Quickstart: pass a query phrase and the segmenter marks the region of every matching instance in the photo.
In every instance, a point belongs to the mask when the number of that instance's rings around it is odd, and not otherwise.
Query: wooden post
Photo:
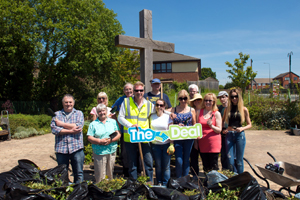
[[[145,85],[145,93],[149,92],[151,89],[150,81],[153,79],[153,51],[157,51],[161,52],[172,53],[174,52],[175,45],[172,43],[170,43],[152,40],[152,11],[144,9],[145,10],[140,11],[139,15],[140,19],[140,38],[133,37],[121,35],[117,35],[115,38],[115,45],[118,47],[122,47],[136,49],[140,49],[140,76],[141,80]]]

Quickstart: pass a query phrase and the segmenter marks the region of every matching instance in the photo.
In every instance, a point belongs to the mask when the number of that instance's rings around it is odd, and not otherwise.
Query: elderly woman
[[[237,89],[232,89],[229,93],[229,97],[228,106],[224,112],[224,121],[229,125],[223,132],[226,136],[226,150],[228,157],[228,166],[231,171],[235,171],[239,174],[244,171],[244,166],[243,161],[244,151],[246,143],[245,133],[244,131],[248,129],[252,126],[248,110],[245,106],[244,108],[243,100],[241,95]],[[243,127],[242,124],[246,121],[247,125]],[[236,167],[235,164],[235,157],[236,159]]]
[[[174,152],[170,152],[170,149],[174,149],[172,141],[170,145],[170,140],[168,140],[164,142],[157,141],[153,141],[151,145],[152,151],[153,156],[155,161],[155,167],[157,184],[160,185],[167,185],[168,180],[169,180],[171,175],[170,164],[171,154]],[[150,119],[151,123],[151,129],[155,131],[163,131],[168,130],[169,125],[173,123],[169,115],[164,113],[165,108],[166,110],[167,103],[162,99],[158,99],[157,101],[156,99],[155,110],[156,112],[152,114]]]
[[[100,92],[97,96],[97,103],[100,104],[104,104],[106,107],[108,104],[108,97],[106,93],[104,92]],[[96,111],[96,107],[95,107],[91,110],[90,114],[92,115],[92,119],[93,121],[97,119],[97,115],[98,113]],[[109,117],[111,113],[110,114],[111,108],[109,107],[107,107],[107,113]]]
[[[207,93],[204,97],[201,107],[200,113],[198,117],[198,122],[202,124],[202,128],[203,136],[202,138],[198,140],[198,144],[200,151],[200,155],[202,160],[204,171],[209,172],[207,171],[214,170],[218,170],[218,160],[219,154],[221,150],[221,135],[220,135],[222,128],[222,120],[221,115],[217,107],[217,99],[215,94],[211,93]]]
[[[186,139],[184,140],[178,140],[174,141],[175,150],[176,168],[176,177],[179,178],[183,176],[185,176],[189,174],[190,165],[189,160],[190,155],[194,140],[190,139]],[[178,99],[180,103],[179,105],[174,108],[172,108],[172,113],[173,113],[177,115],[177,117],[173,119],[174,124],[178,124],[180,126],[191,126],[195,124],[196,123],[195,112],[194,108],[192,108],[188,106],[189,100],[189,95],[187,91],[185,90],[181,90],[178,94]]]
[[[190,171],[194,178],[198,178],[199,168],[199,150],[197,140],[194,140],[194,144],[190,154],[190,165],[191,169]],[[190,101],[190,106],[195,109],[196,117],[196,123],[198,123],[198,118],[200,111],[202,100],[203,99],[201,95],[202,94],[196,93],[192,95],[194,96],[193,97]]]
[[[117,146],[117,142],[121,136],[119,132],[119,128],[116,120],[107,117],[107,107],[103,104],[98,104],[96,109],[98,114],[98,118],[89,125],[88,134],[88,139],[92,144],[93,154],[94,158],[95,174],[96,183],[99,183],[107,175],[109,179],[113,179],[113,172],[116,155]]]

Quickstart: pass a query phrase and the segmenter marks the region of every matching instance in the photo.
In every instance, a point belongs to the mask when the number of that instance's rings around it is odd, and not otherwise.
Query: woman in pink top
[[[221,148],[221,135],[220,135],[222,128],[222,120],[221,115],[216,105],[217,101],[216,95],[212,93],[207,93],[205,96],[201,106],[200,114],[198,118],[198,123],[202,124],[203,137],[197,141],[198,143],[200,151],[200,155],[202,160],[203,166],[204,171],[207,172],[211,170],[218,170],[218,159]]]

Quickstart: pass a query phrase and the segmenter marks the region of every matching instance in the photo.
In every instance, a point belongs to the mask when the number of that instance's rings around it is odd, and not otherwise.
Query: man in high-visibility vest
[[[134,97],[125,98],[121,106],[119,113],[118,119],[119,123],[124,126],[124,139],[125,147],[127,152],[128,164],[129,169],[128,172],[130,178],[137,179],[137,173],[138,155],[139,157],[138,150],[138,143],[130,143],[130,136],[128,132],[128,128],[133,127],[140,127],[144,129],[149,128],[149,117],[151,113],[155,111],[154,105],[149,101],[144,98],[144,84],[139,81],[134,84],[133,90]],[[153,182],[153,159],[151,153],[151,148],[150,143],[141,143],[146,175],[150,177],[150,181]]]

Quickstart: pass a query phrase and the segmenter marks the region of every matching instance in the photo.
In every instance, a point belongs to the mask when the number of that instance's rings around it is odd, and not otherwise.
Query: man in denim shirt
[[[73,95],[67,94],[62,98],[63,110],[55,112],[56,116],[52,118],[51,127],[52,132],[55,136],[55,148],[57,161],[58,165],[65,164],[69,167],[69,161],[70,159],[74,176],[74,183],[79,183],[83,181],[83,172],[84,156],[83,147],[84,149],[83,141],[83,137],[82,130],[84,123],[84,116],[82,112],[78,110],[74,109],[75,101]]]

